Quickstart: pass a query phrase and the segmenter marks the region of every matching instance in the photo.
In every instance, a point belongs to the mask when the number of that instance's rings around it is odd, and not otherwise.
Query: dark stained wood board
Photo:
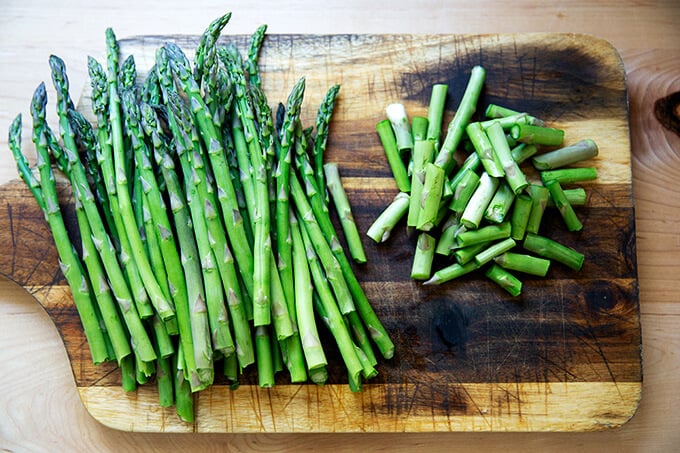
[[[5,252],[0,258],[0,272],[27,289],[43,305],[62,335],[82,400],[92,415],[106,425],[130,431],[262,432],[527,431],[584,431],[620,426],[635,413],[641,394],[641,343],[625,73],[618,53],[609,43],[583,34],[523,34],[515,35],[345,35],[334,36],[268,35],[261,60],[263,85],[272,106],[283,100],[299,76],[308,79],[302,119],[310,125],[323,94],[334,82],[343,84],[331,129],[327,159],[338,163],[361,233],[397,193],[374,128],[388,102],[403,101],[410,115],[426,114],[432,83],[449,83],[446,123],[456,109],[472,66],[480,63],[488,71],[479,111],[492,102],[527,111],[566,131],[566,142],[592,137],[600,146],[600,156],[587,164],[598,167],[599,180],[583,185],[589,193],[588,206],[577,211],[585,226],[583,233],[566,233],[555,213],[546,219],[545,234],[586,254],[586,263],[579,273],[554,264],[546,279],[524,277],[523,295],[514,299],[481,276],[472,275],[439,287],[425,287],[408,279],[414,246],[401,226],[387,243],[379,246],[364,238],[369,264],[355,267],[363,287],[396,344],[396,357],[378,363],[379,375],[358,394],[350,393],[341,366],[332,367],[328,386],[292,385],[283,380],[272,390],[259,389],[249,374],[235,392],[220,382],[198,395],[196,423],[182,424],[171,409],[159,409],[153,384],[126,395],[120,387],[120,375],[113,365],[92,366],[72,300],[59,269],[49,231],[28,190],[18,180],[0,188],[0,244]],[[156,48],[169,39],[189,50],[195,47],[197,37],[139,37],[121,41],[123,54],[133,53],[140,69],[150,68]],[[76,232],[69,189],[63,184],[62,198],[71,230]],[[232,41],[244,49],[247,36],[224,36],[224,42]],[[87,95],[81,99],[80,110],[88,112]]]

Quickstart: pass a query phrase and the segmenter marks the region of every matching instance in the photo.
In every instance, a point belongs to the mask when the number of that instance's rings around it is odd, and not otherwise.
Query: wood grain
[[[18,182],[4,186],[0,196],[0,247],[14,250],[0,259],[0,271],[29,290],[42,303],[62,335],[82,400],[94,417],[109,426],[136,431],[236,432],[598,430],[622,425],[636,411],[641,387],[639,310],[625,80],[620,56],[607,42],[581,34],[531,34],[523,35],[339,35],[335,36],[273,35],[267,39],[261,62],[265,75],[263,84],[272,102],[283,98],[299,75],[307,78],[307,95],[303,118],[309,123],[327,86],[341,82],[343,95],[333,121],[328,158],[339,163],[362,232],[396,193],[373,129],[387,103],[404,99],[410,114],[425,114],[432,83],[449,83],[448,120],[465,88],[467,71],[476,63],[485,66],[489,77],[480,104],[493,102],[531,112],[566,131],[569,142],[589,136],[601,144],[597,182],[588,184],[589,206],[579,212],[586,226],[582,235],[567,234],[553,215],[546,226],[554,238],[581,250],[588,258],[580,274],[556,267],[547,280],[527,279],[522,298],[513,301],[490,283],[473,276],[443,287],[426,288],[407,279],[413,245],[405,236],[379,248],[367,243],[370,266],[358,271],[365,290],[397,344],[397,358],[379,363],[380,376],[360,395],[349,393],[341,367],[332,367],[330,384],[322,388],[282,383],[270,391],[257,388],[252,373],[246,373],[242,387],[234,393],[221,384],[197,396],[198,420],[193,426],[180,423],[172,412],[158,409],[152,386],[127,395],[121,393],[119,375],[112,365],[92,367],[75,312],[57,265],[55,249],[42,239],[50,235],[28,192]],[[122,42],[123,53],[134,53],[140,68],[150,67],[155,49],[169,38],[186,48],[195,47],[195,36],[131,38]],[[68,187],[61,192],[65,208],[70,209]],[[285,407],[308,416],[287,418]],[[246,37],[229,37],[243,48]],[[75,232],[72,215],[66,217]]]

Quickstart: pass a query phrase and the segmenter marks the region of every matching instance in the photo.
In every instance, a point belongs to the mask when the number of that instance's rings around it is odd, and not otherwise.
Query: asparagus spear
[[[371,364],[376,362],[371,346],[364,331],[363,322],[367,325],[371,332],[371,336],[385,354],[389,355],[393,349],[393,344],[374,312],[358,280],[340,243],[326,205],[322,197],[321,191],[316,185],[311,166],[306,157],[306,140],[296,140],[296,146],[298,170],[304,181],[306,192],[312,211],[333,254],[341,268],[343,276],[351,293],[361,317],[352,312],[346,314],[357,341]]]
[[[226,26],[231,18],[232,13],[228,12],[212,21],[201,36],[194,57],[194,79],[200,84],[206,71],[209,70],[210,64],[206,64],[206,54],[210,48],[214,47],[216,42],[225,26]]]
[[[292,269],[292,240],[290,234],[289,213],[290,171],[293,149],[293,139],[305,88],[305,79],[301,78],[295,85],[288,98],[280,135],[280,151],[278,165],[276,172],[276,191],[277,195],[276,210],[276,231],[278,262],[279,271],[286,287],[292,287],[293,278]]]
[[[310,238],[328,279],[335,293],[340,309],[343,314],[347,314],[355,309],[353,298],[350,292],[340,266],[329,245],[322,231],[318,221],[308,201],[304,191],[296,174],[294,172],[290,174],[291,192],[295,205],[300,217],[303,221],[302,225],[304,230],[309,234]]]
[[[145,253],[137,225],[134,218],[128,185],[127,166],[130,160],[126,159],[123,135],[123,123],[121,115],[120,97],[118,87],[118,44],[112,29],[108,28],[106,32],[109,94],[109,120],[112,132],[113,158],[119,207],[124,226],[127,232],[131,247],[131,252],[152,303],[162,319],[167,320],[174,316],[174,310],[169,301],[164,296],[151,268],[149,260]]]
[[[341,181],[338,169],[337,164],[333,163],[328,163],[323,166],[328,183],[328,187],[334,201],[349,248],[351,255],[357,263],[365,263],[367,259],[365,253],[357,227],[353,217],[350,204]]]
[[[206,204],[204,200],[209,200],[206,187],[204,167],[200,152],[200,142],[188,112],[184,111],[182,103],[178,96],[169,95],[169,104],[178,127],[178,133],[175,137],[177,150],[186,180],[186,195],[198,248],[201,259],[206,295],[205,299],[213,344],[213,348],[219,350],[226,356],[232,353],[234,349],[233,339],[229,329],[229,319],[224,297],[235,291],[239,287],[223,286],[218,265],[229,261],[231,256],[228,248],[220,248],[216,250],[212,247],[216,242],[211,237],[208,224],[216,215],[210,203]]]
[[[211,364],[212,359],[209,324],[204,302],[205,294],[196,244],[191,226],[190,215],[186,205],[184,192],[175,169],[175,165],[167,146],[155,112],[148,104],[142,106],[142,124],[154,147],[154,156],[163,178],[167,190],[181,254],[181,262],[186,284],[186,300],[180,292],[176,301],[177,318],[181,344],[184,352],[185,365],[192,391],[197,391],[206,387],[213,379]]]
[[[549,180],[546,184],[554,203],[563,219],[566,226],[569,231],[580,231],[583,227],[583,226],[570,203],[569,202],[558,180]]]
[[[351,338],[334,298],[328,283],[330,279],[325,276],[317,254],[318,249],[307,228],[301,227],[301,235],[307,252],[306,254],[319,302],[322,307],[327,319],[328,326],[332,333],[348,371],[350,382],[356,383],[360,379],[358,375],[362,372],[363,367],[358,357]]]
[[[332,115],[338,94],[340,89],[340,85],[333,85],[326,93],[323,100],[318,109],[316,120],[316,129],[317,133],[314,142],[314,147],[312,151],[316,178],[318,187],[322,189],[326,187],[324,176],[323,164],[324,160],[324,155],[327,144],[329,132],[330,119]]]
[[[112,216],[119,243],[119,258],[124,270],[140,317],[147,318],[153,315],[153,310],[136,264],[132,256],[132,251],[128,236],[119,207],[114,168],[108,110],[109,93],[106,73],[100,64],[91,56],[88,60],[88,66],[92,90],[91,96],[93,109],[97,117],[97,135],[99,147],[99,154],[98,158],[105,184]]]
[[[72,244],[64,223],[57,196],[55,179],[50,166],[50,158],[47,150],[45,132],[44,133],[46,96],[45,86],[41,83],[35,91],[31,105],[31,111],[33,118],[33,141],[37,150],[42,200],[39,204],[42,208],[53,235],[59,256],[61,270],[71,289],[75,305],[80,317],[94,363],[98,364],[108,360],[108,353],[105,342],[104,333],[100,327],[95,311],[89,283],[81,262]],[[19,134],[20,128],[16,128],[14,132]],[[9,139],[16,144],[17,140]]]
[[[260,86],[261,84],[261,79],[258,64],[260,53],[267,29],[267,25],[263,24],[258,27],[252,35],[248,52],[248,57],[244,62],[244,68],[248,75],[248,81],[251,85]]]
[[[229,166],[225,156],[223,145],[219,142],[217,132],[207,112],[197,84],[188,69],[188,61],[179,47],[171,43],[166,43],[164,52],[157,53],[157,59],[168,57],[174,73],[177,74],[177,81],[189,98],[192,111],[208,154],[216,184],[220,189],[218,196],[224,223],[227,230],[235,260],[241,273],[242,278],[246,283],[248,289],[253,273],[253,261],[252,252],[245,231],[242,217],[239,209],[233,184],[229,176]],[[223,54],[218,52],[219,59],[223,61]]]
[[[407,227],[413,228],[417,227],[421,209],[422,201],[422,193],[426,177],[425,173],[427,164],[431,162],[434,157],[436,141],[429,139],[427,140],[416,140],[414,145],[413,158],[413,169],[411,177],[411,194],[407,220]]]
[[[57,93],[57,108],[64,144],[64,151],[69,163],[70,176],[75,184],[74,192],[80,197],[88,221],[101,259],[108,276],[111,287],[123,314],[134,342],[133,346],[138,357],[146,363],[155,360],[155,354],[149,338],[143,332],[143,327],[133,304],[130,292],[114,252],[111,240],[106,231],[88,184],[83,166],[79,159],[75,145],[72,130],[68,121],[66,108],[68,104],[68,82],[63,61],[53,55],[50,59],[50,65],[52,69],[52,77]]]

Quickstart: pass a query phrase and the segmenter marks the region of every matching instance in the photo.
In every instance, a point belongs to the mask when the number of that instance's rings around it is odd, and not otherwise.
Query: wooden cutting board
[[[588,206],[577,211],[585,226],[581,233],[567,233],[554,213],[546,220],[548,235],[583,252],[587,261],[579,273],[554,264],[547,278],[524,278],[523,295],[514,299],[481,276],[471,276],[437,287],[425,287],[408,279],[414,245],[401,226],[387,244],[379,246],[364,238],[369,263],[355,268],[365,290],[396,344],[396,356],[378,363],[379,375],[359,393],[350,393],[341,367],[332,367],[328,385],[292,385],[282,379],[273,390],[260,389],[249,373],[235,392],[220,382],[196,396],[196,422],[183,424],[170,409],[159,408],[155,386],[147,385],[128,395],[121,390],[119,371],[110,363],[93,367],[70,293],[61,274],[49,230],[29,192],[19,180],[0,186],[0,272],[27,289],[47,311],[63,338],[81,399],[93,417],[108,426],[129,431],[186,432],[592,431],[621,426],[635,413],[641,394],[641,343],[625,73],[619,54],[607,42],[589,36],[569,34],[530,34],[522,35],[348,35],[326,36],[272,35],[267,38],[261,60],[265,89],[271,104],[281,102],[300,75],[308,78],[303,120],[310,125],[323,94],[334,82],[343,84],[331,129],[327,159],[338,163],[359,227],[363,233],[397,192],[374,129],[388,102],[403,101],[410,115],[425,115],[433,83],[449,83],[446,123],[456,109],[472,66],[480,63],[487,71],[486,85],[480,101],[480,111],[489,101],[529,112],[566,131],[567,143],[590,137],[600,145],[600,156],[590,163],[598,167],[599,180],[586,184]],[[156,48],[169,39],[193,50],[197,37],[140,37],[121,41],[123,54],[134,53],[139,69],[150,68]],[[61,194],[70,230],[76,232],[70,189],[62,183]],[[244,48],[249,37],[223,37]],[[81,99],[81,109],[87,112],[88,98]]]

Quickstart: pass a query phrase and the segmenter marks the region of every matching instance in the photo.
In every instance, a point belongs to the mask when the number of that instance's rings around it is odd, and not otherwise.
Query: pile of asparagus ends
[[[476,65],[471,71],[467,86],[442,143],[440,139],[448,86],[441,83],[433,86],[427,116],[415,116],[409,121],[404,105],[397,102],[386,107],[386,117],[375,126],[399,192],[368,230],[367,235],[378,243],[385,242],[401,219],[405,217],[409,235],[417,237],[410,277],[427,285],[438,285],[477,270],[514,296],[521,294],[522,284],[516,273],[545,277],[552,262],[557,262],[579,271],[584,263],[584,254],[549,238],[539,230],[546,208],[555,207],[569,232],[579,231],[584,227],[573,207],[586,205],[586,192],[582,187],[570,188],[562,187],[597,178],[597,170],[593,167],[566,168],[598,155],[598,148],[594,140],[586,139],[564,146],[564,131],[546,126],[543,121],[526,113],[491,104],[486,108],[484,121],[473,120],[486,75],[484,68]],[[432,267],[437,255],[447,263],[437,270]],[[460,148],[466,156],[460,164],[453,154]],[[525,160],[532,163],[531,173],[520,167]]]
[[[119,45],[111,28],[106,30],[107,61],[104,66],[93,58],[88,59],[94,126],[75,108],[63,60],[53,55],[49,59],[56,96],[58,130],[51,129],[46,120],[47,95],[44,83],[39,85],[32,100],[33,140],[37,153],[37,172],[30,168],[21,146],[21,115],[12,124],[8,140],[20,173],[39,204],[52,231],[64,275],[71,289],[95,365],[114,360],[121,367],[123,389],[133,391],[138,384],[156,381],[161,406],[175,406],[179,417],[187,421],[194,420],[193,394],[212,385],[217,375],[236,387],[246,368],[256,368],[260,387],[273,387],[277,371],[287,370],[286,382],[323,384],[328,380],[326,349],[338,350],[346,367],[350,388],[359,392],[363,380],[376,376],[377,353],[388,359],[394,355],[394,345],[363,292],[334,228],[326,185],[341,213],[349,210],[335,164],[323,162],[330,120],[340,88],[331,86],[319,108],[315,127],[303,127],[299,114],[306,84],[303,77],[293,86],[287,101],[273,113],[261,86],[258,60],[266,29],[263,25],[253,35],[245,58],[234,45],[217,43],[230,13],[213,21],[202,36],[192,64],[178,45],[169,42],[156,50],[154,66],[140,84],[133,55],[121,63]],[[58,170],[71,184],[79,232],[68,232],[57,197],[55,175]],[[336,344],[322,344],[317,321],[329,331]],[[365,261],[361,247],[347,237],[357,262]]]

